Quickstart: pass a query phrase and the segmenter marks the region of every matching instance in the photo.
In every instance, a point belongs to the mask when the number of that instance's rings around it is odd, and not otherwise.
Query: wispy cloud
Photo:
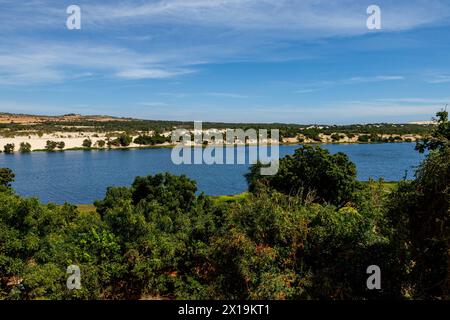
[[[93,78],[98,74],[104,77],[130,79],[161,79],[175,77],[195,72],[196,70],[176,67],[176,57],[167,57],[156,54],[149,54],[139,53],[123,47],[94,45],[88,42],[75,45],[71,43],[50,43],[36,42],[32,43],[11,42],[0,44],[0,84],[15,85],[41,84],[59,82],[67,80]]]
[[[336,86],[350,85],[354,85],[368,83],[376,82],[397,81],[405,80],[405,76],[395,75],[379,75],[375,76],[356,76],[348,78],[343,79],[331,80],[326,80],[311,82],[307,87],[294,91],[297,93],[301,93],[301,94],[314,92],[319,90],[328,88]]]
[[[432,84],[436,84],[449,83],[450,81],[450,75],[436,75],[427,81]]]
[[[167,106],[167,104],[163,102],[141,102],[137,104],[141,106],[158,107]]]
[[[195,72],[192,70],[178,70],[170,71],[172,70],[150,69],[128,69],[130,70],[125,70],[117,73],[116,75],[123,78],[130,79],[158,79],[169,78]]]
[[[68,2],[37,0],[22,2],[2,0],[0,14],[2,42],[0,46],[0,84],[13,84],[57,82],[73,78],[73,70],[67,71],[66,67],[78,69],[76,73],[91,73],[107,77],[113,76],[123,79],[163,79],[181,76],[197,71],[193,66],[209,63],[234,61],[242,59],[280,61],[291,58],[297,59],[302,56],[310,58],[308,54],[297,51],[293,54],[279,53],[278,47],[286,41],[315,40],[330,37],[342,37],[362,35],[370,32],[366,27],[366,7],[374,1],[344,0],[340,1],[306,0],[160,0],[146,2],[134,0],[130,1],[77,1],[82,10],[82,31],[69,32],[65,29],[66,9]],[[441,23],[450,16],[450,2],[442,0],[430,0],[394,1],[381,0],[377,2],[382,8],[383,32],[413,29],[424,24]],[[372,81],[399,80],[386,78],[372,79],[357,78],[348,80],[352,83]],[[44,29],[50,36],[43,40],[32,36]],[[447,82],[448,78],[440,78],[436,83]],[[303,93],[314,88],[302,88]]]
[[[236,93],[222,92],[209,92],[203,94],[214,97],[231,98],[235,98],[239,99],[246,98],[250,98],[250,96]]]
[[[408,98],[387,98],[377,99],[374,101],[390,103],[395,103],[399,104],[404,103],[423,104],[434,105],[440,105],[445,104],[443,105],[450,103],[450,97],[440,98],[419,98],[412,97]]]
[[[297,1],[293,0],[166,0],[146,3],[139,1],[129,1],[125,4],[96,4],[87,6],[89,15],[99,23],[112,20],[119,22],[152,24],[157,23],[167,23],[183,25],[195,25],[230,28],[244,30],[290,30],[314,32],[320,35],[338,35],[359,34],[368,32],[365,23],[367,16],[365,10],[373,1],[365,1],[343,0],[334,2],[328,1],[306,0]],[[446,1],[426,1],[422,0],[402,1],[391,1],[381,0],[376,3],[383,8],[383,25],[386,30],[404,30],[424,24],[441,21],[450,15],[450,7]]]

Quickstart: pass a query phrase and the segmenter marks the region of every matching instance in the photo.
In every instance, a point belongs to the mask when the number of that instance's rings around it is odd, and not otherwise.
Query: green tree
[[[335,133],[336,134],[332,134],[331,137],[332,141],[333,139],[333,142],[339,142],[341,138],[340,135]]]
[[[353,195],[358,185],[356,178],[356,169],[355,164],[351,163],[347,155],[340,153],[332,155],[326,150],[318,146],[303,146],[295,151],[294,155],[289,155],[280,160],[280,166],[277,174],[273,176],[269,176],[265,177],[260,175],[261,164],[253,165],[246,177],[250,191],[254,191],[258,184],[264,184],[285,194],[298,195],[304,198],[312,196],[321,202],[327,202],[338,206],[342,206],[347,202],[352,200]]]
[[[65,142],[63,141],[61,141],[57,143],[57,148],[61,150],[65,148]]]
[[[58,144],[57,142],[48,140],[46,143],[46,145],[45,149],[48,151],[53,151],[57,148]]]
[[[442,150],[449,147],[450,135],[450,123],[448,117],[448,112],[443,110],[436,114],[437,118],[436,120],[437,126],[433,129],[432,133],[417,143],[416,148],[421,154],[428,150],[432,151],[433,150]]]
[[[86,148],[91,148],[92,146],[92,141],[89,139],[85,139],[82,144],[83,147]]]
[[[4,146],[4,151],[6,154],[10,154],[14,153],[15,145],[11,143],[9,143]]]
[[[359,135],[358,138],[358,142],[364,143],[368,143],[370,140],[370,136],[368,135]]]
[[[31,152],[31,144],[27,142],[22,142],[20,145],[19,151],[22,153],[27,153]]]
[[[396,245],[404,267],[404,274],[409,280],[408,284],[411,288],[415,298],[431,298],[448,299],[450,295],[450,148],[448,144],[448,132],[449,124],[446,112],[440,112],[436,115],[439,117],[438,125],[430,137],[417,144],[417,148],[421,153],[430,150],[429,154],[416,172],[416,179],[412,181],[403,181],[399,186],[398,190],[390,196],[388,216],[392,225],[392,241]]]
[[[132,199],[134,204],[138,204],[140,201],[144,200],[148,202],[153,201],[158,201],[159,203],[163,203],[170,208],[182,208],[189,209],[195,200],[195,193],[197,189],[196,183],[185,176],[178,177],[167,173],[165,174],[158,174],[154,176],[142,177],[137,177],[132,185]]]
[[[168,138],[167,138],[163,136],[158,133],[156,133],[152,136],[145,135],[141,135],[136,138],[135,137],[134,143],[141,145],[152,145],[161,144],[168,141]]]
[[[118,140],[121,146],[125,147],[129,146],[132,142],[133,141],[132,137],[126,134],[123,134],[118,137]]]
[[[96,143],[99,148],[104,148],[106,144],[107,143],[103,140],[98,140]]]

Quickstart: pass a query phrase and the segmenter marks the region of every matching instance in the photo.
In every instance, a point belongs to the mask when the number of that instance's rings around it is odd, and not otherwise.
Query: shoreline
[[[14,150],[14,152],[6,153],[0,150],[0,154],[11,155],[21,154],[40,153],[56,153],[76,151],[86,151],[84,152],[93,151],[121,151],[145,149],[173,149],[179,145],[170,144],[170,145],[165,144],[163,145],[150,145],[136,146],[105,148],[92,147],[90,148],[80,147],[66,148],[59,150],[35,149],[28,152],[22,152],[18,150]],[[362,142],[358,141],[354,142],[343,141],[343,142],[301,142],[293,143],[295,142],[285,143],[279,143],[278,146],[313,145],[365,145],[388,144],[415,143],[417,141],[400,141],[384,142],[380,141],[376,142]],[[258,146],[258,144],[239,144],[229,145],[226,144],[222,145],[198,146],[192,145],[188,145],[183,148],[200,148],[204,149],[208,147],[221,147],[225,148],[236,147],[247,147]],[[272,147],[276,144],[267,144],[267,147]]]

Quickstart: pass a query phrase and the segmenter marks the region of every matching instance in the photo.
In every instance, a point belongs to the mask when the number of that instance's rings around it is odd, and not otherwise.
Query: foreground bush
[[[352,200],[358,185],[356,178],[356,167],[349,159],[347,155],[340,153],[332,155],[325,149],[318,146],[303,146],[295,151],[294,155],[289,155],[280,160],[279,172],[274,176],[261,176],[260,173],[261,164],[257,164],[251,167],[250,173],[246,175],[250,191],[254,191],[261,183],[271,188],[288,195],[301,196],[302,198],[313,197],[319,201],[341,206]]]
[[[398,291],[388,277],[383,278],[384,291],[380,293],[369,292],[365,285],[367,265],[376,264],[387,268],[392,264],[389,244],[380,232],[380,214],[365,210],[372,201],[370,193],[361,196],[361,206],[340,208],[305,202],[297,197],[291,197],[272,191],[261,191],[238,203],[214,204],[208,197],[196,194],[196,183],[186,178],[165,174],[136,179],[130,188],[109,188],[104,199],[96,203],[98,213],[79,213],[74,206],[41,205],[37,200],[19,198],[10,188],[0,193],[0,290],[2,298],[19,299],[136,299],[150,296],[197,299],[235,298],[252,299],[352,299],[397,296]],[[80,266],[82,273],[82,290],[69,291],[66,287],[66,267],[73,264]]]

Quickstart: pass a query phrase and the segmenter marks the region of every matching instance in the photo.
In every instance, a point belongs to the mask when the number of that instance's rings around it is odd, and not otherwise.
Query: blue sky
[[[450,1],[440,0],[369,0],[190,0],[114,1],[26,1],[0,0],[0,111],[7,112],[59,115],[67,113],[102,114],[150,119],[219,121],[224,122],[271,122],[340,124],[378,122],[404,122],[428,120],[450,100]],[[67,30],[66,25],[66,8],[73,4],[81,6],[81,30]],[[381,7],[382,30],[368,30],[366,9],[371,3]]]

